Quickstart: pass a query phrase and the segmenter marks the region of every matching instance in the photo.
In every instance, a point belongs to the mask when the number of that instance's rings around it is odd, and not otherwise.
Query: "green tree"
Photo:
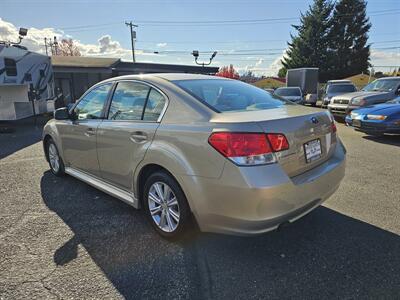
[[[333,78],[345,78],[354,75],[368,72],[370,55],[370,45],[367,44],[368,40],[368,34],[371,24],[366,16],[366,2],[363,0],[339,0],[336,4],[333,14],[332,21],[332,26],[329,35],[330,62],[333,70],[332,74]]]
[[[333,7],[332,2],[325,0],[314,0],[313,4],[311,5],[306,13],[301,14],[300,25],[292,25],[292,27],[296,29],[298,35],[291,35],[291,42],[288,43],[289,48],[287,52],[287,57],[283,58],[282,61],[283,66],[287,69],[306,67],[318,67],[321,81],[327,80],[330,76],[331,68],[328,47],[330,45],[328,35],[331,29],[331,18]]]
[[[284,67],[283,67],[279,69],[278,74],[277,74],[279,78],[284,78],[286,77],[287,69]]]

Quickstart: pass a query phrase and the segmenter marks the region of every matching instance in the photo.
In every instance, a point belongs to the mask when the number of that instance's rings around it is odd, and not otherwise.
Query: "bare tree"
[[[78,47],[75,45],[73,40],[71,39],[62,39],[61,42],[59,42],[57,46],[57,50],[55,51],[54,55],[63,56],[81,56],[81,54]]]

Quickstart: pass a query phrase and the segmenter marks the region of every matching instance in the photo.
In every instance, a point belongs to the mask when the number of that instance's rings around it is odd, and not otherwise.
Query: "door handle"
[[[143,143],[147,140],[147,136],[146,133],[142,132],[136,132],[132,134],[131,133],[130,139],[132,142],[139,143]]]
[[[88,137],[95,135],[95,132],[94,128],[89,128],[85,131],[84,135]]]

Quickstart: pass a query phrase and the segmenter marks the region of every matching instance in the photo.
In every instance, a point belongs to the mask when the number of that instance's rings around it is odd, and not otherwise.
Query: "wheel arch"
[[[55,141],[54,140],[51,135],[47,133],[47,134],[44,135],[43,140],[43,148],[45,155],[46,160],[49,161],[48,152],[48,150],[47,143],[51,140]]]
[[[150,175],[156,172],[161,171],[166,173],[172,177],[176,181],[183,192],[186,198],[189,207],[192,214],[194,211],[193,203],[191,203],[190,198],[190,194],[182,183],[183,182],[180,177],[175,175],[166,167],[161,164],[157,163],[148,163],[144,164],[139,168],[137,170],[135,178],[135,194],[138,200],[138,208],[143,208],[143,200],[144,186],[147,179]]]

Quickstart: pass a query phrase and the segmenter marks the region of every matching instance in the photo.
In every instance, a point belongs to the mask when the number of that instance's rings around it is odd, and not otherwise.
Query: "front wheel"
[[[152,225],[160,235],[166,238],[174,239],[183,235],[190,225],[190,209],[185,196],[179,185],[172,176],[165,172],[157,172],[151,175],[150,175],[145,184],[144,190],[143,201],[144,207],[147,214]]]
[[[64,163],[63,163],[62,159],[59,154],[57,147],[52,139],[47,142],[47,152],[49,165],[52,173],[57,176],[63,176],[65,173]]]

